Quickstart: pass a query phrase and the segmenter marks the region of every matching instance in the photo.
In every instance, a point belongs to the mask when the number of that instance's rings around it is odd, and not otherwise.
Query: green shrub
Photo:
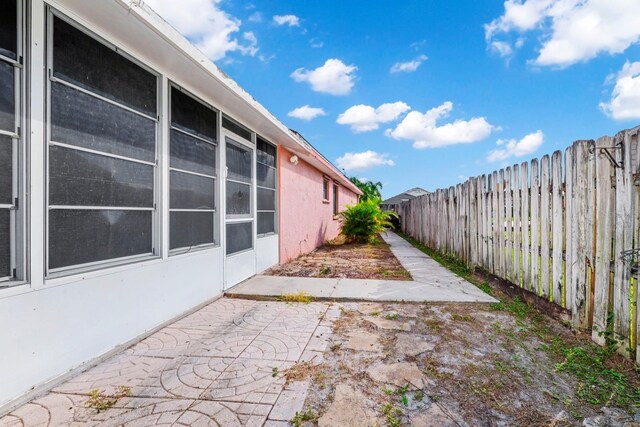
[[[382,211],[379,206],[381,200],[378,198],[371,198],[361,202],[354,206],[347,206],[345,211],[340,213],[341,231],[347,241],[366,243],[374,241],[377,234],[391,226],[390,218],[397,217],[397,213],[390,211]]]

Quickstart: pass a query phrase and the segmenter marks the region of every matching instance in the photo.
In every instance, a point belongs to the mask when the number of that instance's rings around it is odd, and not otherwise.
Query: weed
[[[517,297],[510,301],[495,303],[490,305],[490,310],[495,311],[507,311],[515,315],[519,319],[525,319],[533,311],[531,306]]]
[[[386,320],[395,320],[399,318],[398,313],[389,313],[384,316]]]
[[[556,371],[571,373],[579,380],[579,384],[576,395],[581,399],[594,405],[612,405],[627,409],[640,407],[640,389],[635,389],[629,384],[625,375],[606,366],[605,362],[612,354],[610,348],[586,348],[578,346],[564,348],[552,348],[552,351],[558,351],[564,356],[564,360],[556,365]]]
[[[494,294],[493,293],[491,286],[487,283],[486,282],[484,283],[476,284],[477,287],[484,292],[490,295]]]
[[[395,393],[398,395],[405,395],[407,392],[409,388],[409,384],[406,384],[406,385],[398,389],[397,389]]]
[[[298,427],[302,426],[304,422],[309,421],[314,421],[317,417],[314,411],[313,410],[309,410],[305,412],[300,413],[298,412],[297,411],[294,417],[290,422],[293,426]]]
[[[457,321],[471,322],[473,319],[471,316],[467,315],[452,314],[452,320]]]
[[[436,319],[425,319],[423,320],[425,324],[425,325],[435,332],[439,332],[442,330],[444,326],[444,322],[440,320]]]
[[[376,317],[380,315],[380,311],[376,310],[374,311],[373,311],[369,314],[372,314],[370,315]]]
[[[402,404],[406,407],[408,407],[409,403],[408,398],[406,394],[402,394],[401,399]]]
[[[90,390],[89,399],[85,403],[85,407],[95,409],[99,413],[108,409],[115,405],[120,398],[126,397],[131,395],[131,387],[127,386],[119,386],[115,394],[108,395],[103,391],[96,389]]]
[[[506,309],[506,304],[505,304],[502,302],[497,302],[499,303],[494,303],[490,304],[489,309],[493,311],[505,311]]]
[[[287,302],[296,302],[308,304],[314,301],[314,297],[305,292],[297,292],[299,293],[294,293],[282,294],[279,299],[280,301]]]
[[[321,276],[325,276],[331,273],[331,270],[329,266],[325,265],[324,265],[320,268],[319,275]]]
[[[277,377],[277,376],[279,372],[278,368],[277,367],[273,367],[272,370],[272,376],[273,378]]]
[[[330,349],[332,352],[336,352],[340,350],[342,344],[340,343],[335,343],[331,345]]]
[[[415,392],[414,396],[414,400],[420,402],[418,401],[422,401],[424,398],[424,392],[423,390],[419,390]]]
[[[401,427],[401,419],[398,417],[401,413],[401,409],[395,407],[390,403],[386,403],[382,408],[382,412],[386,417],[387,422],[390,427]]]

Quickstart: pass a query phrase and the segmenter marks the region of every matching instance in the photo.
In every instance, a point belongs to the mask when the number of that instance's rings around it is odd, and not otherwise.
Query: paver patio
[[[321,362],[331,328],[331,320],[340,316],[340,311],[324,303],[294,304],[240,300],[223,298],[171,324],[129,348],[55,388],[47,394],[17,409],[0,419],[0,426],[133,425],[139,426],[154,425],[284,426],[301,409],[305,399],[307,382],[286,384],[282,373],[299,361]],[[122,386],[131,387],[129,396],[121,398],[110,408],[100,413],[85,406],[91,391],[97,388],[109,396]]]
[[[58,386],[45,395],[13,411],[0,420],[0,426],[119,425],[203,425],[284,427],[303,407],[309,384],[308,380],[286,384],[284,373],[298,362],[322,363],[332,330],[332,322],[341,316],[341,310],[327,303],[289,304],[283,302],[222,298],[156,332],[133,346]],[[492,298],[461,278],[450,272],[394,234],[390,233],[384,236],[396,256],[414,278],[412,282],[350,279],[323,279],[259,276],[234,288],[233,293],[255,294],[257,286],[270,295],[305,291],[313,295],[332,299],[398,301],[496,302]],[[101,412],[85,405],[93,389],[110,396],[115,394],[124,387],[131,391],[111,407]]]
[[[408,302],[479,302],[494,303],[498,301],[467,281],[448,270],[393,232],[382,233],[383,239],[390,245],[390,249],[403,266],[412,275],[413,281],[327,278],[302,278],[258,275],[234,287],[227,292],[228,296],[243,298],[266,297],[276,298],[284,294],[302,292],[319,299],[341,301]]]

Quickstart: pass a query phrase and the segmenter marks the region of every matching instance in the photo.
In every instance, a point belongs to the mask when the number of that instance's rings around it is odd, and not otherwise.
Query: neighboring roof
[[[429,193],[428,191],[424,189],[419,187],[416,187],[406,191],[404,194],[407,194],[416,197],[418,197]]]
[[[127,9],[127,13],[140,19],[146,26],[177,50],[176,54],[172,55],[168,52],[154,52],[151,46],[146,46],[145,55],[156,57],[158,61],[177,69],[186,69],[179,62],[186,59],[191,63],[190,67],[196,66],[208,76],[209,93],[215,92],[218,102],[231,117],[248,126],[264,137],[292,151],[302,159],[357,194],[363,194],[341,171],[327,160],[309,143],[282,123],[199,50],[151,8],[141,0],[115,0],[113,4],[118,4]],[[108,8],[108,2],[95,4],[90,1],[91,7],[85,7],[81,1],[78,7],[82,7],[84,12],[95,15],[101,13],[100,8]],[[114,18],[113,32],[124,38],[123,23]],[[143,41],[138,37],[129,39],[142,45]],[[196,80],[203,77],[186,74]],[[193,83],[194,86],[202,85],[202,80]],[[100,22],[107,26],[112,24],[103,20]]]
[[[387,205],[395,205],[429,193],[428,191],[418,187],[416,187],[394,196],[390,198],[383,201],[382,204]]]

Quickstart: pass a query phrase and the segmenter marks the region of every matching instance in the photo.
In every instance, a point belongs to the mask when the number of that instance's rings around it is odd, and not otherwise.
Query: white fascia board
[[[226,89],[232,97],[243,103],[247,108],[260,116],[268,122],[272,129],[252,129],[262,136],[272,139],[274,143],[280,144],[299,155],[305,160],[358,194],[360,194],[359,190],[339,171],[330,162],[318,160],[323,157],[316,149],[296,136],[281,122],[239,85],[210,60],[205,55],[142,0],[114,0],[126,8],[150,28],[181,52],[189,59],[207,72],[218,84],[222,88]],[[247,123],[245,117],[235,117],[239,121]]]

